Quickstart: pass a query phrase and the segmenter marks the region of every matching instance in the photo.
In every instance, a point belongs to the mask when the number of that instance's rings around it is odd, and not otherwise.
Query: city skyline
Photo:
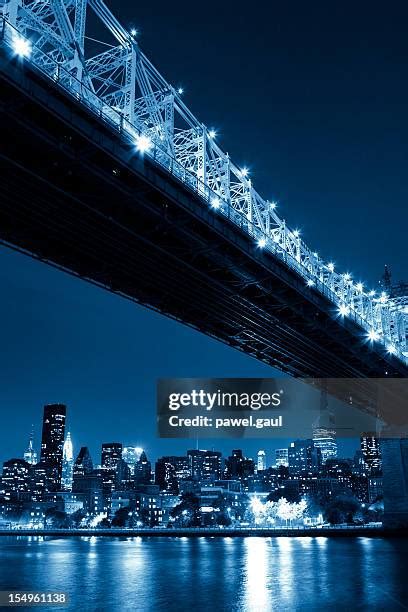
[[[67,420],[65,424],[64,455],[66,451],[66,442],[70,443],[68,452],[73,453],[72,457],[73,463],[77,458],[79,451],[82,447],[89,448],[94,464],[103,465],[102,455],[104,445],[121,444],[123,449],[130,448],[145,450],[153,464],[162,456],[169,455],[186,454],[188,450],[195,448],[202,450],[221,451],[224,457],[237,448],[242,448],[246,457],[254,459],[255,465],[259,465],[259,454],[264,452],[263,459],[266,468],[276,467],[276,451],[282,449],[288,449],[290,445],[296,438],[263,439],[239,439],[235,438],[213,439],[184,439],[170,440],[163,438],[157,438],[154,442],[163,442],[163,447],[155,453],[150,452],[149,445],[143,442],[143,436],[139,437],[139,442],[135,442],[134,438],[106,439],[100,440],[98,444],[90,446],[87,442],[86,437],[80,441],[75,439],[75,425],[71,426],[72,421],[69,417],[69,406],[62,404],[45,404],[44,407],[58,405],[63,405],[67,410]],[[345,439],[337,438],[332,429],[328,431],[331,446],[335,445],[338,450],[334,453],[332,448],[328,454],[322,449],[322,457],[324,461],[328,458],[333,457],[352,458],[356,450],[360,450],[360,438]],[[40,458],[41,453],[37,451],[37,447],[41,450],[41,435],[38,436],[38,444],[36,444],[35,431],[41,431],[41,427],[32,425],[27,438],[27,442],[17,454],[2,458],[3,462],[12,458],[25,458],[29,451]],[[316,430],[312,427],[309,438],[313,440],[316,447],[325,446],[324,437],[322,444],[316,436]],[[326,428],[322,426],[319,431],[323,432]],[[247,446],[250,450],[247,453]]]
[[[360,439],[360,450],[356,451],[353,458],[337,457],[337,446],[333,432],[329,430],[331,442],[331,455],[326,455],[324,428],[320,427],[320,439],[291,440],[286,452],[282,448],[275,450],[275,464],[267,467],[265,450],[258,450],[256,458],[248,457],[243,448],[234,448],[227,457],[219,450],[189,449],[182,455],[162,455],[153,462],[142,448],[124,447],[120,441],[102,442],[100,464],[94,462],[87,446],[83,446],[74,454],[70,432],[65,429],[67,407],[63,404],[48,404],[43,407],[41,443],[41,453],[38,461],[33,463],[32,436],[25,456],[30,461],[20,458],[10,458],[3,463],[0,485],[0,522],[9,529],[14,525],[45,528],[48,520],[55,526],[115,527],[200,526],[233,525],[242,527],[247,524],[271,526],[293,520],[304,526],[321,524],[325,515],[334,525],[351,516],[355,521],[378,519],[383,510],[383,473],[382,454],[378,438],[371,432],[364,433]]]

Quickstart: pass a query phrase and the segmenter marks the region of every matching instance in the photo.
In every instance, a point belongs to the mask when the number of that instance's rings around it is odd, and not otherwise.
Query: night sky
[[[293,228],[301,228],[302,236],[311,247],[357,280],[375,288],[387,262],[396,281],[407,277],[408,186],[407,182],[408,140],[408,41],[407,32],[408,9],[397,3],[390,5],[315,2],[253,3],[185,2],[169,3],[158,0],[154,3],[112,2],[108,4],[126,27],[137,27],[143,49],[172,84],[185,88],[184,100],[199,119],[218,132],[220,144],[240,166],[249,166],[256,187],[266,198],[278,200],[279,212]],[[155,439],[155,382],[158,377],[273,376],[276,372],[252,359],[161,316],[9,250],[0,247],[0,315],[2,323],[0,365],[0,405],[3,413],[0,431],[0,460],[22,455],[33,422],[35,427],[35,442],[38,451],[43,403],[66,402],[75,451],[82,445],[90,446],[95,461],[99,463],[99,443],[112,440],[144,446],[152,460],[161,454],[186,451],[191,442]],[[249,455],[262,446],[267,452],[281,444],[246,440],[242,446]],[[228,454],[237,444],[232,439],[216,446]],[[212,446],[207,440],[200,447]]]

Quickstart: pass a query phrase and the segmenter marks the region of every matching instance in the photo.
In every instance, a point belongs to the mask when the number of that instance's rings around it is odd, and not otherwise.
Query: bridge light
[[[344,280],[347,282],[351,280],[351,277],[349,273],[347,273],[343,275]]]
[[[386,303],[388,298],[387,294],[384,292],[382,292],[380,298],[380,303]]]
[[[12,45],[15,54],[20,57],[24,57],[28,58],[31,54],[32,49],[31,44],[28,40],[20,36],[15,36]]]
[[[310,287],[314,286],[315,283],[314,282],[312,279],[308,279],[306,284],[307,284],[308,287]]]
[[[152,148],[153,144],[151,140],[148,136],[142,134],[137,136],[135,140],[136,144],[136,147],[137,151],[143,154],[147,152]]]
[[[376,331],[372,329],[372,331],[371,329],[367,335],[368,340],[372,342],[380,340],[379,339],[379,335]]]
[[[245,178],[246,177],[248,176],[249,172],[248,168],[244,167],[245,168],[242,168],[240,172],[241,172],[241,176]]]
[[[177,90],[177,92],[180,96],[181,95],[184,93],[184,89],[181,87],[180,86]]]
[[[300,232],[297,228],[293,233],[296,238],[298,238],[300,236]]]
[[[135,37],[135,35],[136,37],[138,33],[137,29],[133,28],[132,28],[130,32],[131,36]]]
[[[261,248],[261,249],[265,247],[267,242],[265,238],[263,237],[262,237],[258,240],[258,244],[257,242],[259,248]]]
[[[277,203],[274,201],[270,203],[270,208],[271,210],[275,210],[277,206]]]
[[[374,290],[372,290],[369,292],[369,296],[371,297],[374,297],[376,293]]]
[[[350,308],[346,305],[344,304],[340,305],[340,306],[338,311],[340,316],[345,317],[343,316],[348,316],[350,313]]]
[[[356,288],[357,291],[361,293],[363,290],[363,284],[361,283],[357,283]]]
[[[215,139],[217,135],[216,131],[213,129],[212,128],[209,132],[209,136],[211,139]]]
[[[221,202],[219,198],[217,197],[213,197],[211,200],[211,207],[215,209],[219,209],[221,205]]]
[[[330,262],[327,267],[330,272],[334,272],[334,263]]]
[[[387,348],[387,352],[394,355],[395,354],[397,353],[397,350],[395,346],[393,345],[389,345]]]

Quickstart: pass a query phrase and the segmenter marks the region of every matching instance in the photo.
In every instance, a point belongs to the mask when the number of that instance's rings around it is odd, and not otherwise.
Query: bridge
[[[0,0],[0,92],[1,129],[0,240],[5,244],[176,319],[292,375],[322,377],[406,377],[408,373],[408,298],[369,290],[309,248],[300,235],[278,216],[275,203],[266,200],[257,192],[246,169],[238,167],[218,143],[216,134],[200,122],[183,102],[183,91],[168,83],[140,49],[134,32],[126,30],[101,0]],[[96,21],[99,38],[92,36]]]

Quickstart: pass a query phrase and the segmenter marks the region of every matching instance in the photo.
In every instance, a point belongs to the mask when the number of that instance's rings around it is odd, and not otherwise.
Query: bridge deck
[[[362,330],[352,321],[335,319],[332,304],[274,256],[255,248],[249,237],[226,219],[209,211],[195,193],[146,157],[142,157],[112,129],[73,99],[31,69],[7,58],[0,49],[1,126],[0,239],[4,243],[183,322],[292,375],[329,377],[384,376],[408,376],[408,369],[400,361],[364,343]]]

